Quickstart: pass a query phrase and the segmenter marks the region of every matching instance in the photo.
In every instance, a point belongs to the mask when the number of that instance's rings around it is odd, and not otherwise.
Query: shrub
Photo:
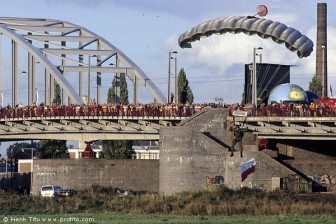
[[[335,210],[336,202],[336,195],[332,194],[327,197],[314,194],[297,194],[287,195],[280,191],[269,192],[265,192],[255,189],[243,188],[236,190],[220,187],[213,191],[185,192],[173,195],[166,196],[155,193],[135,192],[131,195],[125,196],[121,196],[116,192],[122,189],[98,186],[92,186],[91,188],[80,191],[74,196],[66,198],[43,198],[39,196],[24,196],[11,193],[0,192],[0,209],[3,214],[38,214],[49,213],[110,212],[136,214],[159,214],[182,215],[247,215],[275,215],[279,216],[294,215],[332,215],[336,216]]]

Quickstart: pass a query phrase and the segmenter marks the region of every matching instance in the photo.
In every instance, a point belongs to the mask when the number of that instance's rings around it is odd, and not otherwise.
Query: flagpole
[[[1,89],[1,107],[3,107],[3,91]]]
[[[330,84],[330,93],[331,97],[333,97],[332,90],[332,86]]]
[[[35,89],[36,91],[36,106],[38,103],[39,97],[37,88]]]

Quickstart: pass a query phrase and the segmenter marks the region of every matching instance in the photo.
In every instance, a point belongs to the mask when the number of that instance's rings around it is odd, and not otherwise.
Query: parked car
[[[42,186],[41,191],[41,196],[46,197],[53,197],[58,196],[61,190],[61,187],[56,185],[44,185],[46,186]]]
[[[46,197],[65,197],[72,196],[76,194],[76,191],[72,189],[63,189],[59,186],[55,185],[44,185],[46,186],[42,186],[41,191],[41,196]]]
[[[75,195],[76,193],[76,191],[72,189],[61,189],[58,194],[58,196],[62,197],[66,197]]]

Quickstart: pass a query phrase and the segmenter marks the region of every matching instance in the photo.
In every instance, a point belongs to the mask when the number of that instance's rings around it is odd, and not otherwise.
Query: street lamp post
[[[3,107],[3,92],[1,89],[0,94],[0,106]]]
[[[91,57],[98,57],[95,55],[89,55],[88,62],[88,105],[91,101]]]
[[[115,95],[114,103],[117,104],[117,84],[118,86],[117,81],[117,76],[116,74],[114,78],[115,80],[115,91],[114,95]]]
[[[91,78],[91,55],[89,55],[88,64],[88,101],[87,99],[88,105],[91,101],[90,96],[91,91],[90,90],[91,86],[90,82]]]
[[[257,77],[256,60],[257,50],[261,50],[264,48],[259,47],[257,48],[253,48],[253,70],[252,85],[253,83],[252,88],[252,102],[256,107],[257,105]]]
[[[262,54],[256,54],[256,56],[259,56],[259,64],[263,63],[262,62]]]
[[[177,104],[178,102],[178,86],[177,71],[177,57],[174,58],[175,70],[175,90],[174,103]]]
[[[176,51],[172,51],[174,52],[169,51],[168,71],[168,86],[167,101],[168,105],[170,102],[170,85],[171,69],[171,54],[175,54],[179,53]]]

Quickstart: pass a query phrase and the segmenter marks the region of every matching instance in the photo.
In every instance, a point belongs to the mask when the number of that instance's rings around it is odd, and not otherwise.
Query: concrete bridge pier
[[[160,139],[161,143],[160,160],[159,192],[166,195],[187,191],[211,190],[221,185],[234,189],[244,186],[249,187],[259,187],[265,189],[270,189],[275,186],[280,187],[280,177],[286,177],[289,175],[295,175],[294,171],[288,168],[270,156],[270,155],[259,150],[256,136],[249,132],[245,134],[243,141],[243,158],[240,157],[240,153],[236,151],[234,156],[230,158],[229,146],[234,135],[225,128],[227,119],[226,109],[211,109],[197,118],[184,122],[183,126],[175,127],[165,127],[160,129]],[[241,179],[240,166],[252,158],[256,160],[256,171],[250,175],[242,182]],[[273,179],[277,180],[276,184],[272,183]]]

